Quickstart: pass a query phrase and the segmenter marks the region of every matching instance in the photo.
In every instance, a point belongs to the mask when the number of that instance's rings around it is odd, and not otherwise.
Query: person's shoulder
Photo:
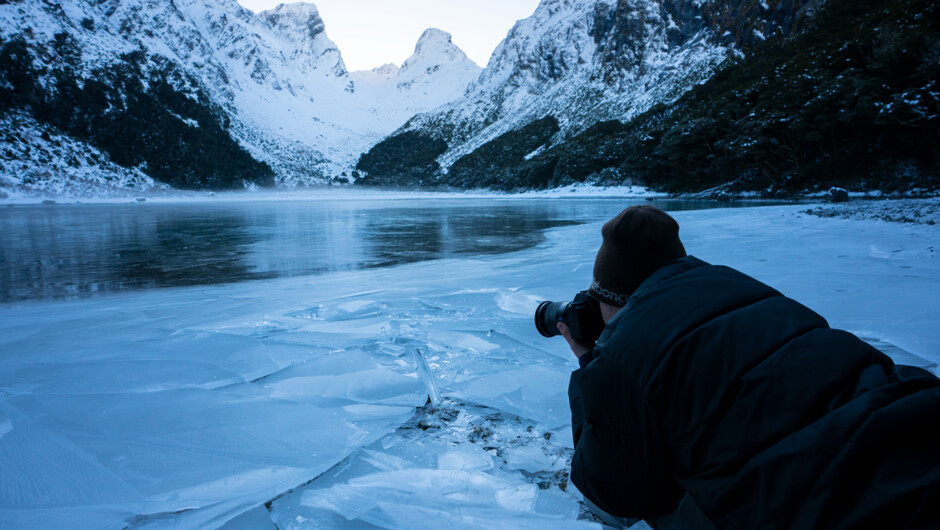
[[[673,318],[679,308],[686,308],[681,313],[691,315],[701,313],[711,307],[722,307],[782,295],[776,289],[730,266],[710,264],[692,255],[669,262],[647,279],[629,299],[624,309],[617,314],[635,314],[654,315],[650,319]],[[616,316],[609,324],[613,323],[616,329]]]
[[[750,285],[752,287],[757,287],[763,289],[773,289],[765,283],[737,269],[727,265],[709,263],[689,255],[688,258],[692,258],[692,263],[682,272],[689,272],[682,278],[690,282],[699,281],[724,282],[736,284],[740,286]]]
[[[629,306],[662,286],[667,285],[679,278],[687,278],[691,276],[707,275],[711,272],[725,269],[724,267],[712,265],[692,255],[688,255],[668,262],[658,269],[645,280],[631,296],[626,306]]]

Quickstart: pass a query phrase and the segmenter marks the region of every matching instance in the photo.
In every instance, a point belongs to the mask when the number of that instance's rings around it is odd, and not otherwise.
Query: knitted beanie
[[[679,224],[665,212],[653,206],[643,205],[628,208],[606,223],[602,229],[603,242],[597,254],[593,272],[593,282],[589,292],[595,299],[617,307],[623,307],[629,297],[645,279],[667,262],[687,255],[678,235]]]

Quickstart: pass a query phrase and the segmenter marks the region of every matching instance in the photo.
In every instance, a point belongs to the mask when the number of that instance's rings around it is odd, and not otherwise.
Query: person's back
[[[718,528],[781,528],[940,527],[940,431],[935,425],[940,416],[940,379],[921,369],[896,366],[886,356],[847,332],[830,329],[822,317],[764,284],[727,267],[711,266],[691,256],[669,260],[643,280],[608,324],[592,353],[593,359],[572,375],[570,389],[575,449],[571,477],[576,486],[601,509],[613,515],[648,518],[672,512],[685,492]]]

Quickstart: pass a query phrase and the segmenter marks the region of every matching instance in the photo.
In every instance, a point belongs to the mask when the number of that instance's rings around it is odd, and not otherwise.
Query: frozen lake
[[[338,229],[360,213],[378,227],[431,226],[411,236],[386,235],[374,228],[322,236],[351,258],[311,276],[309,249],[330,249],[326,243],[307,244],[289,225],[317,211],[314,203],[160,204],[4,208],[3,241],[10,241],[12,221],[64,235],[62,271],[108,253],[98,231],[122,233],[109,212],[127,210],[150,229],[188,213],[208,224],[207,211],[267,220],[242,224],[237,244],[225,243],[246,271],[268,270],[274,278],[203,273],[204,282],[229,281],[220,285],[136,284],[87,297],[79,287],[0,304],[0,528],[441,528],[598,528],[583,514],[579,495],[566,481],[572,447],[566,385],[576,362],[562,339],[541,338],[532,322],[538,300],[563,300],[589,285],[602,223],[628,201],[581,199],[572,200],[388,201],[327,205],[309,216],[328,226],[331,208]],[[884,348],[898,361],[936,369],[940,350],[940,262],[938,226],[811,217],[803,205],[675,212],[687,250],[703,260],[737,267],[819,312],[836,328],[846,329]],[[422,240],[467,230],[466,242],[499,233],[473,251],[408,254],[433,245]],[[181,266],[203,254],[178,243],[184,229],[162,229]],[[486,229],[454,219],[496,209],[508,216]],[[55,227],[59,215],[70,215],[78,227]],[[439,407],[423,407],[432,391],[442,396]],[[312,220],[305,237],[318,238]]]
[[[0,303],[32,299],[67,298],[98,293],[166,287],[225,283],[380,267],[433,259],[504,253],[531,247],[543,240],[544,229],[609,219],[627,205],[646,200],[580,199],[378,199],[327,201],[232,201],[173,203],[83,204],[34,205],[0,208]],[[700,201],[656,201],[657,205],[669,210],[712,208],[720,203]]]

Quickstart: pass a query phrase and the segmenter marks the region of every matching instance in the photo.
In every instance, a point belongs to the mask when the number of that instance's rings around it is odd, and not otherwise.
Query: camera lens
[[[543,301],[538,306],[535,313],[535,325],[540,334],[546,337],[556,336],[561,334],[557,328],[557,324],[568,306],[569,302],[557,302]]]

